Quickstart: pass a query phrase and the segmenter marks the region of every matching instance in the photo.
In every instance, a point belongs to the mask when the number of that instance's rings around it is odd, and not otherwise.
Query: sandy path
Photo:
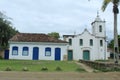
[[[120,72],[103,73],[86,73],[72,72],[0,72],[0,80],[120,80]]]

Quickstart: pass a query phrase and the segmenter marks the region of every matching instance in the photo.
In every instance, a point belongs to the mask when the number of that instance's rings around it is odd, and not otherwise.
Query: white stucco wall
[[[99,15],[96,15],[98,16],[94,19],[96,20],[92,22],[92,34],[90,33],[89,32],[86,28],[83,33],[79,35],[74,35],[74,37],[68,36],[65,37],[65,40],[69,42],[69,39],[72,39],[72,45],[69,45],[68,50],[73,50],[73,59],[76,60],[83,59],[83,52],[84,50],[88,50],[90,53],[90,60],[104,60],[108,59],[107,52],[107,43],[105,37],[106,39],[106,32],[105,21],[100,19]],[[80,46],[80,41],[78,40],[83,39],[83,46]],[[93,41],[93,46],[90,46],[90,39],[94,40]],[[103,46],[100,46],[100,40],[104,41],[103,42]],[[101,29],[100,27],[101,25]]]
[[[72,45],[69,45],[68,50],[73,50],[73,60],[76,60],[83,59],[83,51],[86,50],[90,51],[90,60],[98,60],[103,59],[101,60],[107,59],[106,54],[107,47],[105,46],[107,46],[104,38],[99,38],[95,36],[90,34],[88,31],[83,31],[85,32],[79,35],[74,36],[76,37],[70,37],[66,38],[66,41],[69,41],[69,39],[72,39]],[[81,45],[79,43],[81,42],[79,42],[81,38],[82,40],[83,38],[83,46],[79,46]],[[90,46],[90,39],[94,40],[93,41],[93,46]],[[100,46],[100,40],[103,40],[103,46]]]
[[[36,43],[22,42],[15,42],[17,43],[13,42],[11,43],[10,44],[10,50],[9,59],[21,59],[28,60],[32,60],[33,56],[33,47],[38,47],[39,49],[39,60],[55,60],[55,48],[61,48],[61,60],[63,60],[63,56],[66,55],[67,55],[67,46],[66,45],[68,44],[64,43]],[[28,47],[29,49],[29,55],[27,56],[23,56],[22,53],[23,47]],[[12,55],[12,48],[13,46],[17,46],[18,48],[18,55]],[[45,56],[45,49],[46,47],[50,47],[51,49],[51,56]]]

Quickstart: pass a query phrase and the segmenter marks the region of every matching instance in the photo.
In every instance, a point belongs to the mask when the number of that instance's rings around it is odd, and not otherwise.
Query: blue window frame
[[[22,55],[24,56],[28,56],[29,52],[29,51],[28,47],[23,47]]]
[[[51,56],[51,49],[52,48],[49,47],[45,48],[45,56]]]
[[[18,55],[18,47],[17,46],[13,46],[12,49],[12,55]]]

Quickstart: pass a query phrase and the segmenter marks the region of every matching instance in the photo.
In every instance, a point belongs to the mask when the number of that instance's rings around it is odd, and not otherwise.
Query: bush
[[[118,67],[114,67],[114,71],[120,71],[120,68]]]
[[[48,68],[46,67],[42,67],[41,71],[48,71]]]
[[[101,68],[100,71],[105,72],[110,72],[112,70],[109,68]]]
[[[3,60],[3,58],[4,57],[0,56],[0,60]]]
[[[7,71],[12,71],[12,68],[10,67],[8,67],[4,70]]]
[[[28,71],[30,70],[26,67],[25,67],[21,70],[24,71]]]
[[[58,71],[62,71],[63,70],[59,67],[55,67],[57,68],[54,70]]]

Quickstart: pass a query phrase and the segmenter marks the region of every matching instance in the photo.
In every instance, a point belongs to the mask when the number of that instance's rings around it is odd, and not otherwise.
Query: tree
[[[14,35],[18,32],[15,28],[13,28],[10,21],[8,20],[9,18],[1,12],[0,13],[0,50],[6,49],[8,46],[8,40]]]
[[[113,39],[109,42],[108,47],[113,50],[114,48],[114,39]],[[120,35],[118,35],[118,41],[119,51],[120,53]]]
[[[48,33],[48,35],[56,39],[59,39],[60,37],[59,33],[55,32],[50,32],[52,33]]]
[[[104,12],[106,8],[109,3],[112,2],[113,3],[113,7],[114,19],[114,49],[115,59],[115,63],[118,63],[118,55],[119,51],[118,42],[118,38],[117,25],[117,15],[119,12],[118,6],[120,2],[120,0],[104,0],[103,2],[102,9]]]

